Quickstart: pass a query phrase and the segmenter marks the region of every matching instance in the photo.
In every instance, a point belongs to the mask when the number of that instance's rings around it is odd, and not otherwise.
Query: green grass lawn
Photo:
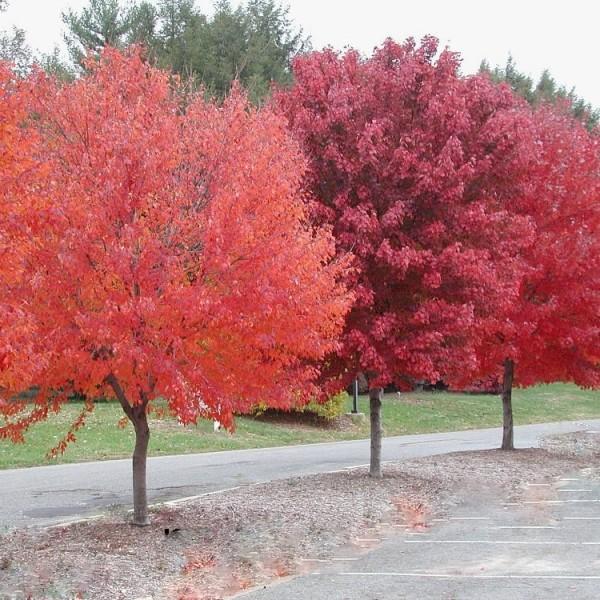
[[[273,419],[266,415],[262,417],[238,417],[236,433],[212,432],[212,422],[202,422],[195,426],[182,427],[172,419],[152,419],[151,427],[150,455],[158,455],[265,447],[364,438],[369,436],[368,418],[354,425],[347,422],[344,428],[324,427],[305,422],[295,422],[291,419]],[[49,421],[37,424],[27,433],[27,444],[14,445],[6,441],[0,441],[0,468],[4,468],[129,457],[133,447],[133,430],[129,424],[124,430],[116,426],[123,414],[118,403],[97,403],[94,412],[77,435],[77,442],[69,446],[64,455],[52,460],[46,458],[46,452],[60,440],[82,405],[72,402],[58,415],[53,415]],[[402,394],[400,398],[395,394],[386,395],[382,408],[385,435],[394,435],[460,430],[501,425],[501,402],[498,396],[437,392],[416,392]],[[515,424],[520,424],[589,418],[600,418],[600,392],[580,389],[572,385],[557,384],[514,391]],[[359,409],[368,415],[368,398],[361,395]],[[348,411],[352,404],[348,398]]]

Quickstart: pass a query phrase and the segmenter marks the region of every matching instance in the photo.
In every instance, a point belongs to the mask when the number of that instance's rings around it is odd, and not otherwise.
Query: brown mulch
[[[588,459],[594,459],[600,457],[600,432],[590,431],[583,431],[574,433],[547,436],[542,440],[541,447],[553,453],[575,456]]]
[[[310,559],[325,559],[365,552],[371,543],[364,539],[379,539],[394,527],[399,530],[428,527],[430,519],[443,513],[467,494],[492,493],[515,497],[522,493],[524,482],[542,482],[589,466],[591,453],[600,452],[600,434],[594,438],[583,433],[550,441],[546,448],[511,452],[485,451],[434,456],[385,466],[385,477],[379,481],[370,479],[362,468],[249,486],[176,505],[158,507],[154,512],[152,526],[141,529],[126,524],[124,515],[111,515],[98,520],[41,530],[19,530],[0,536],[0,595],[39,599],[53,598],[211,600],[229,597],[242,590],[312,568]],[[588,454],[572,451],[584,445]]]

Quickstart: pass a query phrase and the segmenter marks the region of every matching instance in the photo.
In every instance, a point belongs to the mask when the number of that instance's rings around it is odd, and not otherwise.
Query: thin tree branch
[[[134,414],[133,407],[129,403],[119,382],[115,375],[111,373],[106,377],[105,381],[110,385],[114,392],[121,405],[123,410],[129,419],[133,422],[134,418]]]

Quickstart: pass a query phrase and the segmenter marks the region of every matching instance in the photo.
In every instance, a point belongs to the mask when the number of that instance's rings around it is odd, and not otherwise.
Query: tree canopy
[[[365,61],[353,50],[341,55],[329,50],[299,58],[294,62],[295,85],[276,98],[311,160],[308,182],[316,221],[332,226],[339,252],[355,254],[357,269],[351,284],[358,296],[347,321],[338,370],[342,376],[353,378],[359,370],[369,374],[373,387],[394,383],[409,388],[415,380],[437,381],[452,371],[454,363],[464,367],[475,359],[472,332],[478,322],[487,320],[513,300],[518,282],[517,257],[520,246],[531,239],[529,221],[509,211],[510,202],[526,190],[533,146],[532,127],[513,94],[482,77],[462,78],[458,72],[458,56],[446,50],[437,56],[437,40],[427,37],[419,47],[411,40],[402,45],[388,41]]]
[[[379,388],[392,382],[401,387],[411,387],[415,381],[444,381],[461,386],[479,378],[503,376],[508,394],[514,378],[518,386],[561,380],[587,385],[599,385],[598,356],[594,346],[598,336],[599,242],[597,199],[600,193],[600,156],[597,138],[561,106],[541,101],[532,107],[506,86],[497,85],[487,74],[465,77],[459,74],[459,56],[447,50],[439,52],[436,39],[427,36],[419,46],[412,39],[401,45],[389,40],[367,58],[352,50],[341,54],[328,50],[297,58],[294,63],[295,85],[274,97],[310,159],[306,182],[315,221],[332,227],[338,251],[355,255],[355,269],[348,284],[356,291],[356,301],[347,319],[340,352],[328,361],[328,375],[346,383],[362,371],[369,379],[374,427],[379,430]],[[505,447],[512,447],[512,411],[505,405],[511,436]],[[378,460],[372,460],[371,473],[380,475]],[[375,431],[372,448],[380,447]]]
[[[0,238],[5,255],[0,268],[0,318],[11,326],[0,331],[0,413],[9,419],[0,425],[0,437],[20,441],[30,425],[59,410],[73,392],[87,397],[85,408],[57,448],[60,452],[75,435],[99,395],[117,399],[137,432],[134,466],[136,522],[146,522],[145,461],[148,438],[147,414],[157,396],[166,399],[170,411],[184,424],[206,416],[232,428],[233,414],[248,411],[258,403],[287,408],[316,393],[313,382],[322,358],[337,347],[337,339],[350,299],[341,280],[347,266],[344,260],[332,261],[335,243],[328,232],[307,226],[304,205],[299,188],[305,161],[281,120],[269,109],[253,110],[238,89],[220,107],[198,95],[183,98],[171,84],[169,74],[150,67],[136,50],[125,54],[109,48],[87,63],[88,75],[66,85],[36,74],[36,80],[16,84],[5,66],[2,71],[6,105],[2,142],[17,152],[4,158],[2,205],[15,207],[2,213]],[[37,392],[33,406],[20,402],[17,394],[34,386]]]

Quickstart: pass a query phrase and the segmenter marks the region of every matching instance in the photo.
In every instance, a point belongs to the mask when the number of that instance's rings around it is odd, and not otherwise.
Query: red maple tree
[[[306,161],[286,131],[283,120],[268,109],[254,110],[238,90],[221,106],[179,92],[168,74],[147,65],[137,49],[124,54],[108,48],[97,62],[89,62],[90,75],[66,86],[37,76],[30,107],[37,115],[31,125],[43,136],[40,151],[51,175],[43,189],[48,217],[35,245],[19,257],[20,278],[0,278],[0,302],[15,311],[14,326],[24,343],[12,344],[0,378],[3,395],[0,411],[13,417],[0,428],[0,436],[20,441],[29,425],[58,410],[72,392],[86,396],[86,407],[57,448],[63,451],[99,395],[116,397],[135,429],[134,474],[134,523],[148,523],[145,476],[149,431],[147,415],[155,398],[162,397],[182,424],[207,416],[231,428],[234,412],[244,412],[259,402],[286,408],[315,392],[311,382],[319,371],[312,365],[337,347],[336,339],[351,300],[341,281],[348,264],[336,259],[332,235],[308,226],[299,186]],[[33,409],[15,401],[12,395],[31,386],[39,387]],[[27,359],[32,367],[22,372],[19,367]],[[20,212],[12,216],[21,225]]]
[[[585,387],[597,387],[600,383],[599,353],[597,348],[600,331],[600,180],[600,139],[567,114],[543,105],[532,114],[535,131],[535,159],[529,171],[530,186],[528,192],[511,203],[511,208],[517,215],[527,217],[535,228],[531,243],[521,249],[522,276],[516,301],[496,315],[496,319],[487,323],[477,350],[479,374],[484,378],[496,376],[502,380],[503,414],[503,449],[513,449],[512,385],[527,387],[537,383],[572,382]]]
[[[339,253],[352,252],[356,258],[356,271],[349,283],[358,297],[346,325],[340,352],[330,362],[330,375],[349,381],[359,372],[367,373],[370,387],[372,445],[371,475],[379,476],[381,386],[391,382],[409,388],[415,380],[433,381],[471,371],[477,364],[477,331],[511,306],[517,294],[522,268],[519,249],[531,241],[532,227],[528,214],[520,215],[510,208],[513,200],[530,192],[529,170],[534,159],[535,129],[523,103],[506,88],[496,86],[483,77],[460,77],[458,55],[447,50],[438,53],[438,41],[429,36],[418,46],[411,40],[401,45],[389,40],[366,59],[351,50],[342,55],[330,50],[299,57],[294,64],[295,85],[278,93],[276,101],[311,160],[307,183],[312,199],[312,213],[317,222],[332,226]]]

